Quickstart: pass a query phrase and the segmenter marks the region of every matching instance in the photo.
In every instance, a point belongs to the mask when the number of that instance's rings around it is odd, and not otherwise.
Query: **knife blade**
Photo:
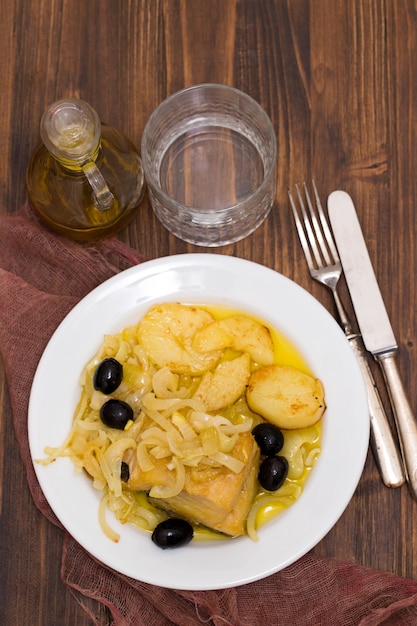
[[[396,361],[398,347],[374,271],[352,199],[346,192],[338,190],[331,193],[328,198],[328,213],[358,323],[365,346],[373,355],[381,367],[391,402],[406,473],[406,477],[412,495],[417,499],[417,423],[407,396],[405,388],[401,379]]]

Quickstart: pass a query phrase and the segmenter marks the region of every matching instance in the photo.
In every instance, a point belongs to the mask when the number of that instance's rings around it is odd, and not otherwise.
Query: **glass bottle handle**
[[[114,197],[109,189],[103,176],[94,161],[90,161],[83,165],[82,169],[93,191],[95,204],[100,211],[106,211],[110,209],[114,201]]]

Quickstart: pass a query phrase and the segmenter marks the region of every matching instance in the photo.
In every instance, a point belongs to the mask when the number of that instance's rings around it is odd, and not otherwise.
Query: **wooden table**
[[[246,240],[211,252],[247,258],[270,267],[298,282],[333,311],[330,294],[310,278],[297,238],[287,200],[287,187],[314,176],[322,196],[339,187],[353,196],[400,348],[399,366],[416,413],[417,349],[417,271],[415,202],[417,193],[417,0],[3,0],[0,11],[0,40],[2,71],[0,98],[0,212],[14,212],[25,200],[25,168],[38,136],[39,121],[45,107],[58,98],[77,95],[93,104],[103,120],[123,130],[138,146],[148,116],[165,97],[186,86],[206,82],[229,83],[253,96],[270,115],[278,138],[278,181],[275,206],[264,224]],[[9,626],[82,626],[92,623],[59,579],[62,533],[47,522],[32,503],[14,435],[6,379],[0,369],[0,390],[2,407],[0,457],[2,475],[0,545],[1,598],[0,623]],[[356,492],[338,523],[314,550],[315,554],[332,556],[417,579],[417,506],[405,487],[390,491],[382,485],[371,453]],[[158,223],[146,200],[130,226],[119,237],[151,258],[176,253],[205,251],[174,238]]]

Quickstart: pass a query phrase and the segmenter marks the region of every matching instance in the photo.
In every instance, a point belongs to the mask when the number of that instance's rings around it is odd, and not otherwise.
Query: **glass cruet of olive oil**
[[[26,177],[29,202],[41,220],[57,232],[79,241],[88,241],[114,233],[126,225],[143,198],[144,192],[144,177],[140,156],[131,141],[115,128],[100,122],[98,114],[87,102],[73,98],[58,101],[48,107],[41,120],[40,127],[41,141],[31,156]]]

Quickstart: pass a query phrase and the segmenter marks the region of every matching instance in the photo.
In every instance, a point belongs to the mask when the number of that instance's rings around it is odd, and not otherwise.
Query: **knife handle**
[[[358,360],[365,384],[367,392],[371,429],[371,444],[377,464],[379,468],[382,479],[385,485],[392,488],[401,486],[405,481],[405,477],[402,460],[385,412],[380,395],[377,389],[368,361],[364,346],[360,335],[352,335],[347,338]],[[417,460],[417,447],[416,449],[416,462]]]
[[[417,424],[400,376],[396,362],[395,353],[391,352],[385,354],[375,355],[382,369],[390,397],[396,423],[406,471],[406,475],[410,490],[414,498],[417,498]]]

